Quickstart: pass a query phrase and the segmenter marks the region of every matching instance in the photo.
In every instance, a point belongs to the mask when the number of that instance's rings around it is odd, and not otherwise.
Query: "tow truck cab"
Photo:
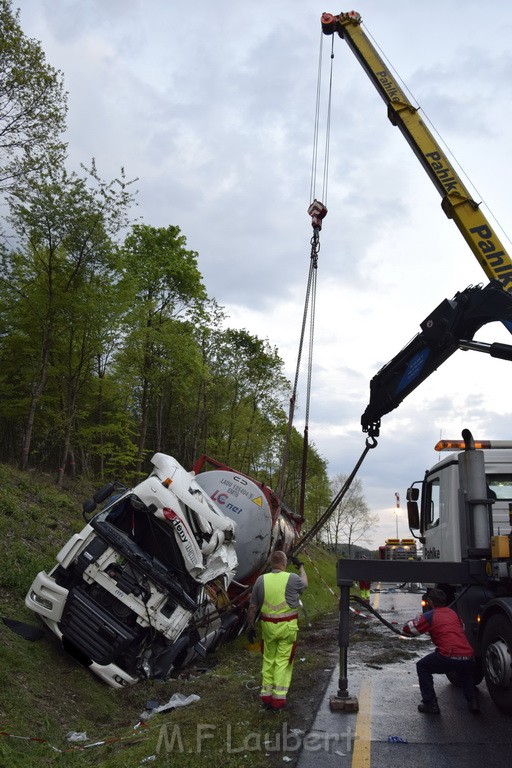
[[[504,441],[475,442],[476,450],[469,453],[463,450],[452,452],[426,472],[423,481],[417,481],[407,490],[407,503],[410,527],[419,531],[423,549],[423,559],[456,562],[472,556],[491,556],[493,547],[497,546],[496,537],[508,537],[511,531],[510,514],[512,507],[512,442]],[[440,441],[436,446],[436,450],[443,451],[464,447],[463,441]],[[421,489],[420,509],[417,504]],[[480,445],[487,447],[479,450]]]
[[[511,556],[512,480],[512,443],[503,441],[474,441],[466,429],[465,443],[459,444],[451,442],[436,446],[441,451],[465,446],[465,450],[450,454],[426,473],[424,480],[413,484],[407,491],[407,506],[411,530],[418,530],[423,547],[423,560],[439,563],[436,586],[442,587],[464,624],[466,635],[475,649],[475,682],[479,683],[484,676],[491,698],[501,711],[512,715],[512,560]],[[467,579],[443,582],[444,575],[457,563],[468,565]]]

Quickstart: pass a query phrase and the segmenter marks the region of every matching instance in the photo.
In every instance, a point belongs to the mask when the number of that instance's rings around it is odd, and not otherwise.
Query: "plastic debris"
[[[197,694],[191,694],[187,696],[180,693],[176,693],[171,696],[169,701],[148,711],[143,712],[140,717],[141,720],[147,720],[155,714],[165,712],[180,707],[186,706],[201,699]]]
[[[66,739],[71,742],[83,742],[88,740],[88,735],[84,732],[70,732],[66,735]]]
[[[389,735],[387,739],[388,743],[404,743],[404,744],[408,743],[407,739],[401,737],[396,735]]]
[[[152,755],[142,759],[140,762],[140,764],[144,764],[150,762],[152,762],[156,760],[157,756],[155,755],[156,754]]]

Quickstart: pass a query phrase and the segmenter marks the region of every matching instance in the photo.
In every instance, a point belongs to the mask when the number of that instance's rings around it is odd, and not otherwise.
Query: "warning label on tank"
[[[242,487],[239,483],[232,480],[228,478],[223,478],[220,482],[221,485],[227,486],[228,490],[226,491],[231,495],[235,496],[242,495],[254,501],[253,493],[246,487]]]

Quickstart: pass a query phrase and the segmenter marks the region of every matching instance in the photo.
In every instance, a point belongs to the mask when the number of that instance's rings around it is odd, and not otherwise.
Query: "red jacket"
[[[418,635],[424,633],[429,633],[440,654],[449,657],[474,657],[474,651],[464,633],[463,623],[455,611],[448,607],[438,607],[423,613],[403,626],[403,633],[409,635]]]

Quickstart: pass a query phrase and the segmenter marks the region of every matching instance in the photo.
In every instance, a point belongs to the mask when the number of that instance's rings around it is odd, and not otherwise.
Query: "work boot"
[[[475,714],[480,714],[480,709],[477,695],[475,694],[469,699],[468,700],[468,708],[470,713]]]
[[[431,714],[440,714],[440,710],[436,699],[429,702],[421,702],[418,706],[418,711],[422,713]]]

